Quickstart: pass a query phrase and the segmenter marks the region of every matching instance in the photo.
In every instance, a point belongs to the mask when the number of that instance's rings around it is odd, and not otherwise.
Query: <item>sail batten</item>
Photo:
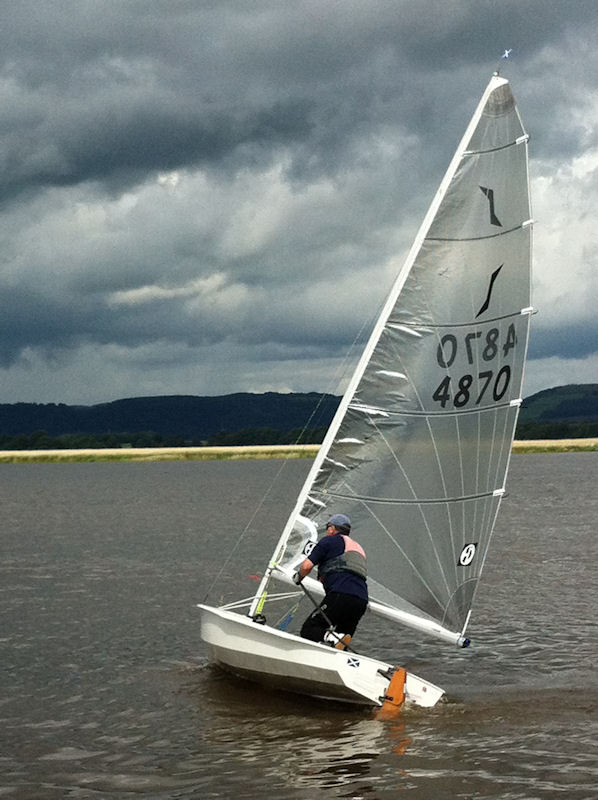
[[[387,418],[410,417],[418,417],[433,418],[437,416],[444,418],[464,416],[474,414],[480,414],[486,412],[490,413],[499,409],[509,408],[522,403],[521,398],[510,399],[507,403],[503,403],[490,407],[483,407],[473,410],[469,409],[459,410],[453,410],[449,413],[424,410],[410,409],[402,409],[392,410],[389,408],[382,413],[382,409],[377,410],[377,415]],[[337,439],[335,444],[350,443],[357,443],[364,444],[363,440],[356,441],[347,439]],[[355,406],[354,410],[364,411],[363,409]]]
[[[386,327],[391,330],[395,330],[416,335],[421,338],[423,334],[416,329],[419,327],[425,332],[445,328],[460,328],[471,327],[476,324],[475,321],[459,322],[452,323],[446,322],[428,322],[424,325],[420,323],[404,321],[399,323],[396,322],[388,323]],[[485,322],[498,322],[516,318],[522,315],[529,315],[534,313],[535,309],[532,307],[526,307],[499,316],[489,317]]]
[[[439,503],[457,503],[489,497],[497,496],[498,493],[504,493],[504,489],[492,489],[494,490],[458,496],[431,498],[396,498],[369,496],[357,494],[344,494],[340,492],[327,491],[326,497],[344,500],[357,500],[370,503],[401,504],[409,504],[424,505]]]
[[[528,142],[530,137],[526,134],[513,141],[505,144],[498,147],[485,149],[473,150],[467,150],[462,153],[464,158],[474,156],[484,155],[504,150],[511,147],[515,147]]]
[[[482,236],[468,237],[426,237],[426,241],[432,242],[436,241],[445,242],[456,242],[479,241],[486,239],[491,239],[511,234],[524,228],[526,224],[520,224],[507,230],[486,234]]]

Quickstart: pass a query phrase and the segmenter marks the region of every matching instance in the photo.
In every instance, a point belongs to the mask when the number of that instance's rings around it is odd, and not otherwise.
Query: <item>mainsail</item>
[[[464,633],[504,488],[519,407],[531,312],[531,217],[529,201],[526,136],[507,80],[495,74],[491,80],[443,180],[385,306],[282,535],[250,612],[254,612],[270,577],[280,577],[286,565],[296,562],[306,542],[333,512],[349,514],[355,535],[367,550],[371,607],[457,642]]]

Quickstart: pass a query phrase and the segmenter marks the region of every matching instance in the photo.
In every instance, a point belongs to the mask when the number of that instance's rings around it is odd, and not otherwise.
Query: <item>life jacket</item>
[[[333,572],[346,571],[353,573],[365,579],[367,577],[366,554],[362,547],[355,541],[348,536],[342,535],[345,549],[343,553],[336,557],[327,560],[319,565],[318,575],[321,581],[327,575]]]

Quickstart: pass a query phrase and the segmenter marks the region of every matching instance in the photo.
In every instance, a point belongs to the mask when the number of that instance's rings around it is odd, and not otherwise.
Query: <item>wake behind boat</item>
[[[293,585],[292,575],[318,539],[318,529],[335,511],[349,515],[368,556],[369,612],[455,645],[464,646],[471,609],[504,489],[521,396],[531,314],[531,221],[527,164],[527,138],[507,80],[495,74],[485,91],[391,291],[253,599],[216,608],[201,604],[201,631],[213,661],[236,674],[273,686],[314,696],[380,706],[404,691],[406,701],[432,707],[444,693],[438,686],[375,659],[300,638],[287,630],[302,592]],[[303,583],[309,595],[323,595],[319,583],[307,577]],[[272,593],[273,581],[291,584],[293,592]],[[396,684],[398,675],[405,677],[404,686]]]

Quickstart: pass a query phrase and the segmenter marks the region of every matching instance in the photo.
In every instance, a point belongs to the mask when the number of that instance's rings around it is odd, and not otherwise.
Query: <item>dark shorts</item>
[[[304,638],[319,642],[323,640],[325,632],[329,629],[330,625],[321,612],[322,611],[334,626],[336,632],[353,636],[357,625],[367,608],[367,601],[357,596],[338,592],[332,592],[327,594],[319,609],[314,611],[305,621],[301,629],[300,635]]]

